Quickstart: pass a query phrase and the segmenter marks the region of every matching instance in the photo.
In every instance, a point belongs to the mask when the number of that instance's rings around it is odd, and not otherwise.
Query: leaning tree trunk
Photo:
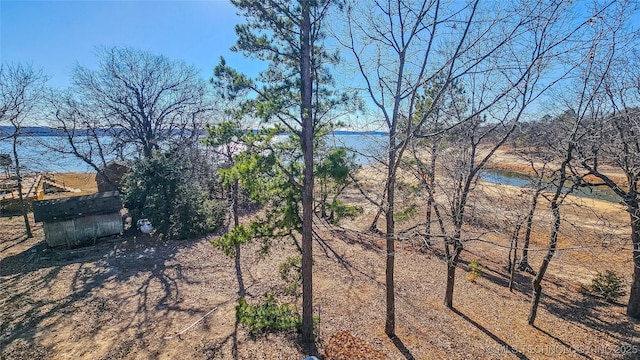
[[[510,258],[508,267],[510,274],[508,286],[510,292],[514,291],[513,290],[513,286],[516,267],[517,260],[517,256],[518,240],[521,227],[521,222],[518,222],[512,236],[512,240],[510,245],[513,249],[513,259]],[[510,248],[510,257],[512,252]]]
[[[379,206],[375,216],[374,217],[369,228],[369,231],[376,234],[380,234],[381,233],[379,229],[378,228],[378,222],[384,210],[383,209],[383,205],[382,205],[380,206]],[[382,199],[383,203],[385,201],[387,194],[387,187],[385,187],[384,191],[383,189]]]
[[[535,191],[532,196],[529,211],[527,215],[525,233],[523,248],[522,253],[522,257],[518,267],[519,270],[527,272],[531,274],[535,274],[535,273],[528,262],[528,252],[530,244],[531,234],[533,226],[533,222],[535,211],[537,207],[538,199],[542,190],[540,188],[540,184],[538,183]]]
[[[640,319],[640,210],[636,202],[635,207],[630,211],[632,234],[633,250],[634,248],[633,257],[634,270],[627,310],[627,315],[632,318],[636,319]]]
[[[554,217],[554,225],[552,232],[548,251],[533,282],[533,295],[531,307],[528,319],[528,324],[533,326],[537,315],[537,311],[542,292],[542,287],[541,283],[554,254],[557,246],[557,239],[560,226],[560,214],[556,200],[552,205]]]
[[[31,228],[28,217],[28,210],[27,205],[23,196],[23,191],[22,178],[20,170],[20,165],[17,148],[17,133],[13,139],[13,153],[15,161],[15,171],[17,179],[18,194],[20,206],[21,211],[23,216],[27,238],[32,238],[33,236]]]

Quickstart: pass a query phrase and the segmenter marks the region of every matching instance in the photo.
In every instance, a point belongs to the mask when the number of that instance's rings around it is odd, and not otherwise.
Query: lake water
[[[88,172],[92,171],[89,165],[86,164],[72,155],[62,154],[52,151],[49,147],[61,144],[64,138],[56,136],[28,136],[19,138],[18,153],[21,167],[28,172],[38,172],[42,171],[53,172]],[[10,154],[13,159],[13,145],[11,140],[0,141],[0,154]]]
[[[65,139],[57,136],[34,136],[22,138],[18,149],[22,167],[27,171],[70,172],[93,172],[91,167],[72,155],[61,154],[50,150],[46,147],[58,145]],[[379,133],[331,133],[324,137],[328,146],[344,146],[353,149],[357,154],[355,160],[359,165],[365,165],[385,159],[385,150],[388,139],[386,135]],[[530,180],[525,176],[517,174],[494,171],[485,171],[480,175],[483,180],[494,183],[522,187],[530,186]],[[575,191],[577,196],[616,202],[621,201],[610,189],[600,188],[590,189],[586,188]],[[0,154],[7,154],[12,153],[12,142],[3,140],[0,144]]]
[[[378,133],[344,134],[336,134],[330,133],[325,138],[325,140],[329,146],[338,147],[347,147],[353,150],[356,154],[355,162],[360,165],[364,165],[376,162],[376,159],[385,159],[386,155],[386,148],[388,145],[388,138],[386,135]]]
[[[60,172],[93,172],[92,168],[81,160],[72,155],[61,154],[50,150],[48,147],[59,145],[66,139],[56,136],[31,136],[21,138],[18,150],[22,168],[29,172],[37,171]],[[355,161],[362,165],[374,162],[368,155],[377,154],[379,158],[384,155],[387,138],[384,134],[376,133],[360,133],[338,134],[331,133],[326,136],[326,141],[329,146],[345,146],[354,149],[357,153]],[[0,141],[0,154],[12,154],[12,141]]]

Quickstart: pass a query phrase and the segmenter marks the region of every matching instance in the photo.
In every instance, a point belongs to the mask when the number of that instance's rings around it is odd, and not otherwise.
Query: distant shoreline
[[[63,130],[55,128],[39,126],[26,126],[21,128],[21,132],[22,136],[32,137],[65,136],[65,134]],[[329,134],[338,135],[364,135],[387,136],[389,132],[375,131],[338,130],[329,132]],[[0,126],[0,136],[8,136],[12,134],[14,130],[14,128],[10,126]],[[107,136],[114,130],[104,129],[97,129],[96,132],[99,136]],[[198,131],[202,136],[206,134],[206,130],[200,130]],[[246,131],[257,132],[258,130],[256,129],[251,129]]]
[[[92,168],[85,163],[69,153],[63,154],[56,154],[47,150],[59,146],[67,141],[66,136],[58,136],[60,130],[55,134],[51,128],[28,128],[21,137],[22,143],[18,146],[23,165],[26,165],[29,171],[68,172],[77,172],[81,173],[94,172]],[[358,131],[346,129],[348,130],[337,130],[324,136],[327,146],[346,147],[354,149],[357,154],[354,161],[361,165],[367,164],[372,161],[365,155],[375,155],[388,141],[388,136],[385,132],[371,131]],[[12,151],[10,140],[0,142],[0,154],[10,155]],[[108,145],[113,138],[111,134],[99,136]],[[285,133],[280,138],[288,137]]]

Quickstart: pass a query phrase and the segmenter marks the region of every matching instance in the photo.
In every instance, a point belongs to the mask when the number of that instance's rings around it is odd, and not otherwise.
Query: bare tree
[[[526,217],[524,237],[524,241],[522,249],[522,255],[519,263],[518,264],[518,270],[527,272],[535,276],[535,272],[529,263],[529,258],[528,254],[530,245],[535,213],[538,205],[538,202],[543,190],[547,189],[547,184],[545,180],[550,176],[549,172],[547,170],[547,163],[543,164],[542,169],[538,169],[532,164],[532,168],[535,173],[535,177],[532,177],[530,182],[531,188],[527,195],[529,196],[529,207]]]
[[[517,266],[517,270],[526,272],[532,275],[537,275],[529,263],[529,249],[534,223],[534,219],[540,198],[544,191],[554,187],[549,182],[555,175],[556,170],[553,165],[557,158],[558,135],[563,133],[558,121],[551,121],[550,117],[545,116],[538,121],[534,121],[523,124],[524,131],[517,136],[527,145],[515,150],[517,156],[528,164],[529,175],[527,188],[523,190],[523,195],[528,198],[526,215],[523,220],[524,232],[524,239],[521,253],[521,257]]]
[[[419,120],[417,124],[413,122],[418,90],[436,76],[444,75],[444,85],[439,89],[442,93],[455,77],[454,73],[459,55],[466,50],[462,45],[467,43],[467,31],[473,20],[478,2],[461,10],[447,13],[440,1],[427,0],[416,2],[397,0],[399,1],[348,2],[346,10],[347,20],[347,35],[338,37],[342,45],[349,49],[366,85],[364,89],[379,112],[389,133],[389,140],[385,167],[387,171],[380,210],[371,228],[376,229],[376,221],[380,213],[384,213],[386,224],[386,311],[385,332],[390,336],[395,336],[395,304],[394,285],[395,243],[396,237],[394,217],[396,178],[402,155],[409,144],[409,139],[424,120]],[[447,24],[452,25],[456,20],[465,30],[455,34],[454,46],[456,50],[452,57],[438,59],[436,35]],[[401,128],[402,118],[412,120],[404,122],[407,126]],[[425,120],[431,111],[423,111]],[[436,66],[427,66],[433,60]]]
[[[13,163],[17,180],[17,189],[20,207],[24,220],[27,238],[33,237],[28,217],[28,210],[26,202],[23,196],[23,183],[19,151],[20,137],[24,135],[24,123],[28,121],[34,110],[43,99],[46,78],[42,72],[34,69],[28,65],[16,64],[18,65],[0,65],[0,125],[7,125],[12,129],[10,133],[1,135],[6,139],[11,139],[12,143]]]
[[[463,249],[463,227],[467,221],[468,200],[477,183],[479,173],[485,166],[491,157],[510,135],[518,118],[512,120],[495,124],[488,124],[478,119],[462,126],[459,133],[460,139],[454,143],[457,148],[449,152],[446,157],[445,171],[447,175],[447,184],[440,185],[447,198],[447,207],[441,211],[439,204],[434,205],[439,224],[451,224],[451,230],[444,226],[440,228],[445,240],[445,258],[447,262],[447,278],[444,305],[453,309],[453,299],[455,280],[455,273],[460,255]],[[488,152],[480,154],[481,145],[488,145],[487,139],[496,133],[500,133],[500,140],[490,146]]]
[[[47,144],[42,145],[54,151],[68,155],[74,156],[89,166],[98,174],[102,175],[113,187],[115,184],[105,171],[107,162],[114,158],[123,159],[135,155],[124,152],[133,150],[125,145],[117,146],[118,141],[109,141],[112,134],[105,130],[95,120],[90,109],[84,107],[71,90],[62,92],[50,91],[47,97],[49,103],[48,110],[48,116],[52,126],[61,130],[62,136]]]
[[[553,81],[539,81],[556,55],[566,50],[565,44],[576,29],[560,21],[570,10],[569,5],[561,2],[502,3],[485,7],[478,0],[463,4],[437,0],[413,2],[388,0],[347,5],[348,33],[341,42],[351,53],[365,84],[364,89],[379,112],[389,133],[388,154],[385,165],[387,171],[381,204],[386,222],[387,252],[386,264],[387,310],[386,333],[393,336],[395,323],[393,281],[395,228],[394,219],[395,186],[398,166],[411,138],[417,134],[441,104],[440,100],[452,83],[457,82],[468,91],[471,104],[465,113],[461,112],[451,128],[470,122],[478,122],[469,128],[477,135],[472,142],[488,138],[476,131],[489,129],[498,123],[508,134],[527,106],[552,85]],[[478,172],[496,150],[489,150],[488,156],[475,154],[465,160],[466,167],[458,178],[460,186],[451,198],[454,227],[462,228],[466,199]],[[452,307],[453,282],[456,263],[462,247],[455,230],[448,243],[450,264],[445,303]],[[441,79],[440,89],[433,95],[433,104],[416,119],[416,107],[421,87],[437,77]],[[499,136],[493,143],[500,145],[505,141]],[[477,149],[478,142],[468,150]]]
[[[557,249],[557,242],[560,231],[562,219],[561,212],[561,206],[570,192],[565,190],[567,182],[573,179],[574,184],[580,184],[580,179],[571,166],[574,154],[576,139],[578,136],[578,126],[582,118],[573,116],[567,120],[568,130],[564,133],[567,135],[565,142],[550,145],[559,149],[558,157],[561,163],[557,171],[554,171],[551,182],[555,189],[550,197],[548,198],[553,217],[552,227],[550,232],[548,249],[536,275],[532,282],[533,286],[533,296],[528,321],[529,325],[534,325],[538,307],[542,292],[542,281],[550,263]]]
[[[631,237],[634,271],[627,311],[630,317],[640,319],[640,198],[638,186],[640,179],[640,112],[638,105],[640,98],[640,88],[637,67],[640,62],[640,55],[635,50],[633,54],[625,55],[618,59],[612,71],[608,72],[603,90],[607,100],[606,105],[607,111],[591,122],[584,124],[588,135],[577,147],[579,160],[583,168],[596,179],[588,185],[608,187],[620,198],[630,216]],[[611,172],[611,167],[624,175],[618,176]]]
[[[600,118],[605,110],[602,91],[605,87],[605,82],[612,70],[611,66],[621,45],[629,39],[624,29],[626,14],[629,8],[627,4],[610,2],[601,7],[593,9],[593,16],[587,21],[590,26],[583,36],[575,55],[583,59],[583,63],[576,67],[575,75],[569,89],[564,89],[565,96],[560,97],[565,103],[561,121],[565,128],[564,134],[554,134],[565,137],[551,145],[558,150],[558,158],[561,162],[553,182],[555,190],[549,200],[553,220],[547,252],[533,281],[533,294],[528,323],[534,325],[542,292],[542,281],[557,248],[557,242],[562,220],[561,206],[568,193],[577,187],[585,184],[584,175],[578,172],[575,166],[575,160],[579,160],[580,146],[590,135],[584,127]],[[582,161],[582,166],[588,166],[588,161]],[[569,191],[564,188],[571,183]]]
[[[453,83],[441,98],[441,104],[435,106],[435,110],[426,118],[421,130],[415,134],[414,139],[411,139],[411,152],[415,164],[412,168],[415,175],[424,188],[426,194],[424,240],[426,246],[430,246],[432,231],[433,208],[435,201],[436,180],[438,157],[445,147],[447,134],[444,130],[448,129],[458,122],[458,115],[463,112],[467,105],[466,99],[462,88]],[[425,87],[424,92],[419,98],[416,107],[416,117],[421,120],[423,111],[428,111],[434,100],[433,96],[438,94],[441,85],[436,77],[430,85]],[[428,152],[428,159],[424,159],[424,152]]]
[[[154,150],[182,147],[195,144],[205,123],[212,112],[213,108],[206,81],[200,77],[197,69],[182,62],[168,59],[164,56],[129,48],[98,48],[97,53],[99,62],[98,69],[90,69],[77,64],[72,77],[73,82],[69,90],[52,96],[50,118],[52,125],[61,129],[65,134],[67,145],[59,150],[73,154],[98,171],[105,161],[116,157],[130,159],[151,157]]]

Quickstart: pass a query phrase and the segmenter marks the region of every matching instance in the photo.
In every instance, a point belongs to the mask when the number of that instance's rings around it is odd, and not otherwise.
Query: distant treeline
[[[61,129],[39,126],[25,126],[20,129],[20,136],[66,136],[65,132]],[[0,137],[10,136],[15,130],[15,128],[11,126],[0,126]],[[107,135],[111,135],[116,132],[115,130],[103,129],[95,130],[96,134],[100,136]],[[78,135],[85,135],[89,133],[89,131],[94,132],[94,130],[79,130],[75,132]]]

